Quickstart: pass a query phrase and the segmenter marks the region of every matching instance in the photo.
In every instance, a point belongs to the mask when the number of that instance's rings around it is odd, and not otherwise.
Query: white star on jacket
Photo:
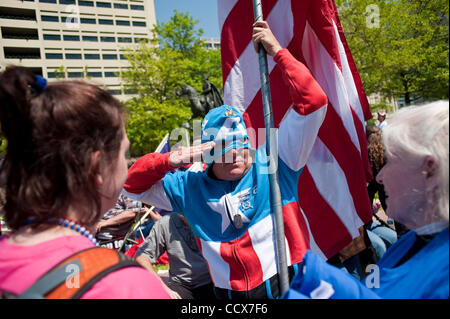
[[[217,201],[211,202],[207,202],[211,209],[220,214],[222,218],[222,235],[230,225],[232,220],[234,220],[235,216],[238,215],[241,217],[243,223],[250,223],[250,220],[241,212],[239,208],[241,204],[240,197],[244,196],[245,194],[249,194],[250,188],[247,189],[233,195],[229,193],[224,195]],[[229,212],[226,210],[228,205]]]

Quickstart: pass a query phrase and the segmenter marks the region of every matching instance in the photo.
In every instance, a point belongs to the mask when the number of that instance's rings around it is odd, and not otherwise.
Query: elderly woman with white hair
[[[387,214],[410,229],[400,240],[390,247],[377,265],[371,265],[370,269],[371,273],[361,282],[326,263],[309,250],[305,256],[302,269],[293,281],[289,290],[283,297],[288,298],[400,298],[404,299],[441,298],[449,299],[449,101],[438,101],[424,105],[405,108],[392,115],[388,124],[383,132],[383,140],[386,156],[386,164],[376,177],[378,182],[384,184],[387,197]]]

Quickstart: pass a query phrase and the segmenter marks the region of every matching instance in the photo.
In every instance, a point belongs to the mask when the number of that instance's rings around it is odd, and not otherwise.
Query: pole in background
[[[276,164],[276,168],[269,171],[271,210],[274,216],[274,227],[276,239],[276,256],[277,268],[279,276],[279,283],[280,295],[284,294],[289,288],[289,280],[287,262],[285,237],[282,210],[281,195],[279,184],[278,168]],[[260,43],[259,50],[259,61],[261,84],[266,134],[266,149],[269,166],[270,167],[278,161],[278,150],[276,135],[270,132],[275,132],[274,125],[270,87],[267,57],[264,47]],[[261,0],[253,0],[254,16],[255,22],[263,20],[263,14]]]

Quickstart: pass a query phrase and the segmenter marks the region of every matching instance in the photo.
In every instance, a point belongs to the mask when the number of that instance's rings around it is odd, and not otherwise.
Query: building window
[[[116,23],[116,25],[125,26],[130,26],[130,22],[129,21],[121,20],[117,20]]]
[[[81,78],[83,77],[83,73],[81,72],[68,72],[68,78]]]
[[[8,50],[9,51],[5,50],[8,48],[4,48],[4,54],[6,59],[38,59],[42,58],[40,56],[39,49],[37,49],[37,52],[29,52],[25,53],[14,51],[14,47],[12,51]],[[32,49],[32,51],[36,51],[34,50]]]
[[[89,77],[102,77],[102,72],[88,72],[87,75]]]
[[[115,38],[113,37],[108,37],[102,36],[101,38],[101,42],[115,42]]]
[[[101,2],[96,2],[97,7],[110,8],[111,8],[111,3]]]
[[[98,37],[96,36],[82,36],[82,40],[84,41],[91,42],[98,42]]]
[[[118,40],[119,43],[130,43],[132,42],[132,38],[128,37],[119,37]]]
[[[36,11],[33,9],[23,9],[19,8],[20,6],[12,8],[4,7],[2,7],[3,1],[0,1],[0,19],[8,19],[25,20],[29,20],[36,21]]]
[[[113,20],[105,19],[99,19],[99,24],[104,25],[113,25]]]
[[[120,59],[122,60],[126,60],[128,59],[124,56],[126,55],[120,54]]]
[[[55,3],[56,5],[56,0],[39,0],[39,2],[44,3]]]
[[[84,57],[85,59],[92,60],[98,60],[100,59],[100,55],[98,54],[85,54]]]
[[[87,18],[80,18],[80,22],[84,24],[96,24],[96,20],[95,19]]]
[[[128,9],[128,5],[126,4],[124,4],[114,3],[114,8],[123,9]]]
[[[2,35],[4,39],[16,39],[35,40],[39,40],[39,36],[38,35],[37,30],[32,30],[35,31],[37,32],[32,32],[24,34],[20,34],[14,33],[15,32],[10,33],[7,31],[2,30]]]
[[[143,11],[144,10],[144,6],[140,5],[136,5],[130,4],[130,8],[133,10],[139,10]]]
[[[80,41],[80,37],[77,35],[63,35],[64,42],[65,41]]]
[[[46,53],[46,59],[63,59],[63,55],[60,53]]]
[[[64,76],[64,74],[58,74],[58,75],[53,72],[49,72],[47,76],[47,78],[58,78],[56,77],[61,78],[65,77]]]
[[[65,55],[66,59],[82,59],[82,58],[81,54],[75,53],[66,53]]]
[[[115,54],[103,54],[102,56],[104,60],[117,60],[117,55]]]
[[[93,7],[94,5],[93,1],[89,1],[79,0],[78,3],[81,6],[86,6]]]
[[[115,72],[105,72],[105,77],[117,77]]]
[[[61,40],[61,39],[60,35],[46,34],[43,35],[44,40]]]
[[[124,91],[125,95],[133,95],[138,93],[137,89],[125,89]]]
[[[122,94],[120,89],[110,89],[108,90],[107,90],[110,94],[115,95],[120,95]]]
[[[148,43],[149,41],[149,39],[145,38],[135,38],[134,41],[136,43],[143,42]]]
[[[75,5],[75,3],[76,5],[75,0],[59,0],[60,5],[61,4],[70,5]]]
[[[133,21],[133,26],[145,27],[146,26],[146,22],[138,21]]]
[[[52,22],[59,22],[59,18],[56,16],[41,16],[41,21]]]
[[[48,71],[47,77],[50,78],[63,78],[65,77],[65,73],[62,71],[58,70],[54,70],[52,71]]]

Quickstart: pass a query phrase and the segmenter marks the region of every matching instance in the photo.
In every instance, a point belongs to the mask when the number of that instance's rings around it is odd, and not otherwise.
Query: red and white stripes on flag
[[[310,249],[327,259],[337,253],[359,235],[358,228],[369,221],[372,215],[365,182],[372,178],[367,156],[367,147],[365,135],[365,121],[371,118],[368,102],[357,70],[344,35],[333,0],[262,0],[263,16],[281,45],[307,66],[328,97],[329,102],[326,116],[310,156],[298,182],[299,205],[308,228]],[[221,50],[224,92],[224,103],[235,107],[242,112],[250,134],[254,132],[251,142],[254,147],[264,142],[264,131],[257,132],[264,124],[258,58],[251,40],[253,19],[253,0],[218,0],[219,25],[221,32]],[[269,55],[268,58],[275,127],[279,126],[291,104],[288,88],[283,82],[281,72]]]

